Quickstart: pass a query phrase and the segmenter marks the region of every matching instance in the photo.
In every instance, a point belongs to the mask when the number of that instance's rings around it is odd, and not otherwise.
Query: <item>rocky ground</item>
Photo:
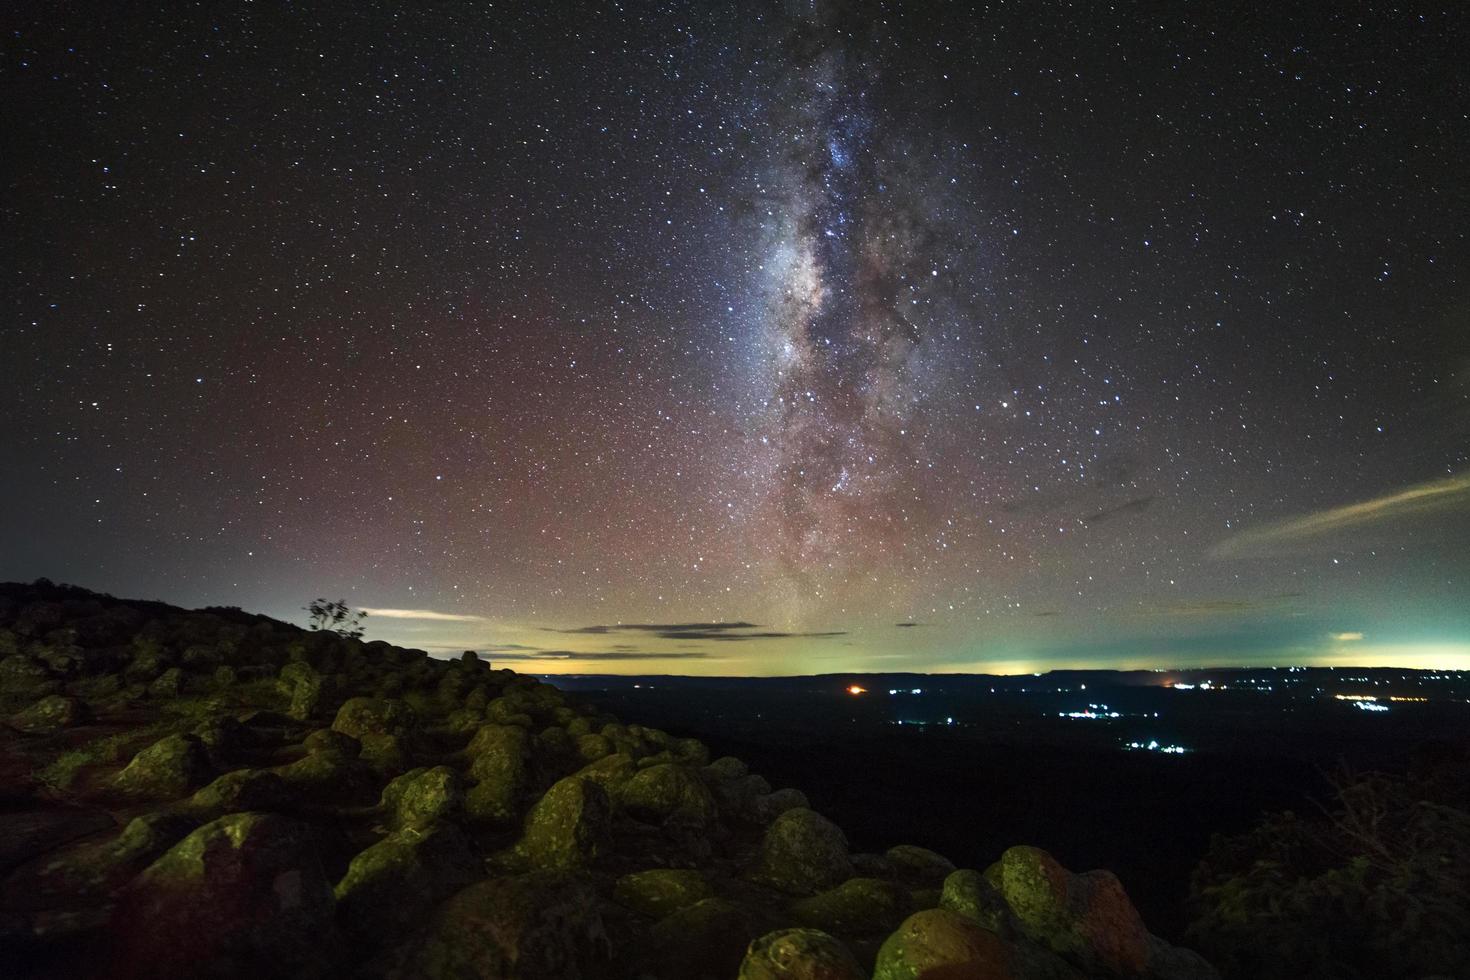
[[[1074,875],[1038,848],[1011,847],[986,869],[959,869],[931,850],[900,844],[881,854],[851,853],[841,830],[810,807],[799,789],[775,789],[735,757],[713,758],[704,744],[599,714],[547,685],[466,655],[460,661],[300,628],[228,608],[189,612],[157,603],[127,601],[44,583],[0,586],[0,818],[0,974],[25,977],[300,977],[804,980],[1132,977],[1179,980],[1217,976],[1200,957],[1150,936],[1114,875],[1102,870]],[[903,787],[873,787],[902,806]]]

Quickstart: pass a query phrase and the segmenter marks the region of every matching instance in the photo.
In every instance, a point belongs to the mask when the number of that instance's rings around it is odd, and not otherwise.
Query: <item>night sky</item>
[[[127,596],[243,607],[301,621],[303,603],[320,595],[369,609],[368,635],[448,654],[472,647],[526,671],[740,673],[1353,662],[1470,667],[1470,11],[1464,4],[1187,3],[800,4],[264,3],[18,5],[3,13],[4,312],[0,346],[0,579],[47,577]]]

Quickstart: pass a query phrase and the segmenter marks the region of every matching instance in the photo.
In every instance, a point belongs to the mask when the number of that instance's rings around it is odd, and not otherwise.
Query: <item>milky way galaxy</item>
[[[1034,669],[1065,665],[1374,661],[1470,666],[1470,207],[1462,151],[1470,144],[1469,13],[1460,6],[1389,11],[1365,4],[1095,9],[1066,4],[503,5],[509,10],[429,2],[406,10],[367,4],[14,14],[4,64],[11,99],[4,207],[10,235],[0,394],[0,577],[50,577],[126,595],[243,606],[291,618],[317,594],[369,608],[369,634],[450,654],[470,646],[527,668],[765,674],[850,669]]]

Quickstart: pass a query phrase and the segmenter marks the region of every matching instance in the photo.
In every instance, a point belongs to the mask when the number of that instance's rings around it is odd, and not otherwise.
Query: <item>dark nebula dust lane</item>
[[[6,13],[5,302],[0,342],[0,578],[50,577],[123,594],[294,614],[308,597],[331,593],[369,610],[378,636],[446,653],[470,646],[559,668],[766,674],[855,669],[1035,669],[1064,664],[1368,662],[1470,665],[1470,207],[1463,158],[1470,141],[1469,12],[1458,6],[1081,9],[1065,3],[937,5],[814,2],[741,7],[553,4],[477,9],[432,1],[409,10],[357,4],[145,12],[18,9]],[[749,623],[750,630],[633,630],[625,627]]]

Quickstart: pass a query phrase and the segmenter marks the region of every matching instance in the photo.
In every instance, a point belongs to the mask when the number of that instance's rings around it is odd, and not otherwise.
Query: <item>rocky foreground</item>
[[[418,651],[309,631],[234,609],[189,611],[41,583],[0,589],[0,853],[0,972],[7,976],[124,977],[615,978],[792,980],[1138,977],[1166,980],[1217,976],[1200,957],[1150,936],[1116,878],[1106,870],[1074,875],[1036,847],[1011,847],[986,869],[962,869],[923,847],[899,844],[882,854],[852,854],[841,830],[811,808],[799,789],[774,789],[735,757],[712,759],[705,744],[602,715],[548,685],[478,660],[437,661]],[[900,802],[901,786],[873,790]]]

